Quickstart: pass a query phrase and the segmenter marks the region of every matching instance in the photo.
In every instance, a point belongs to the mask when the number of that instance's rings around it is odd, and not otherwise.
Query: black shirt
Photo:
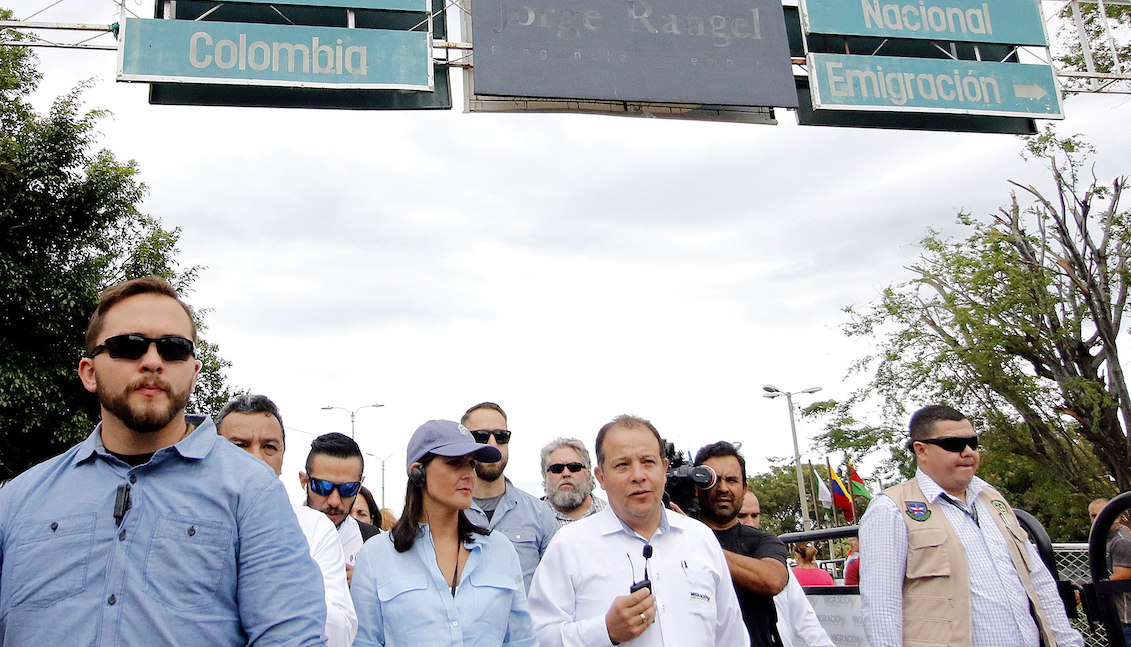
[[[777,612],[772,597],[754,593],[735,584],[735,588],[745,624],[750,635],[752,647],[776,647],[782,645],[777,629]],[[772,534],[739,523],[725,530],[713,530],[724,550],[754,558],[770,558],[778,560],[785,566],[788,555],[788,551],[784,543]]]

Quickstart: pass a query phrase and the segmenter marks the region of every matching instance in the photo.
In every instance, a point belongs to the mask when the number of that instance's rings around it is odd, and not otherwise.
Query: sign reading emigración
[[[1002,43],[1015,45],[1044,46],[1047,41],[1038,0],[803,0],[804,29],[809,33],[867,36],[897,38]]]
[[[398,89],[431,90],[433,83],[431,34],[422,31],[359,29],[203,21],[129,18],[125,21],[119,55],[118,81],[161,81],[270,86],[353,89]]]
[[[476,0],[472,3],[474,91],[482,95],[670,103],[797,107],[797,102],[782,8],[778,0],[628,0],[613,3],[594,0]]]
[[[819,109],[890,110],[1052,118],[1063,118],[1053,70],[1046,65],[941,59],[931,59],[810,53],[808,59],[814,107]]]
[[[351,9],[366,10],[370,9],[383,10],[427,11],[427,2],[420,0],[239,0],[243,3],[254,4],[287,5],[303,5],[308,6],[313,4],[320,8],[330,7]]]

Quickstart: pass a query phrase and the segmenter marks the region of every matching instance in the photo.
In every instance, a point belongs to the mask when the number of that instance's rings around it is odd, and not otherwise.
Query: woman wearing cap
[[[462,512],[471,506],[475,462],[496,462],[502,458],[497,448],[475,442],[467,430],[455,422],[433,420],[419,427],[409,441],[407,467],[409,476],[403,513],[393,529],[365,544],[356,563],[351,591],[360,624],[354,647],[438,645],[481,647],[507,645],[536,647],[521,569],[515,550],[506,538],[473,525]]]

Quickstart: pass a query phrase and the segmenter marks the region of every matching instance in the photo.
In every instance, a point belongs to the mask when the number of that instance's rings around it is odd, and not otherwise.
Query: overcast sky
[[[348,414],[321,406],[386,405],[357,413],[357,439],[368,454],[367,482],[380,500],[380,472],[373,457],[388,458],[386,503],[398,511],[403,500],[405,445],[414,428],[430,418],[458,418],[472,403],[495,400],[507,411],[514,434],[508,473],[519,486],[541,495],[538,450],[557,435],[577,436],[591,446],[598,427],[621,412],[645,416],[683,451],[720,439],[742,441],[751,472],[766,470],[768,458],[792,456],[786,403],[761,398],[763,383],[794,391],[821,385],[817,396],[798,395],[797,404],[845,396],[859,380],[845,382],[848,363],[868,350],[864,343],[843,338],[844,307],[873,301],[886,285],[903,280],[928,226],[954,233],[958,210],[984,215],[1009,200],[1009,178],[1049,185],[1040,166],[1020,159],[1021,140],[1014,136],[798,127],[793,113],[779,109],[777,126],[706,123],[604,116],[463,113],[459,74],[453,74],[454,110],[434,112],[348,111],[149,106],[145,84],[115,83],[115,53],[37,49],[45,79],[35,100],[41,108],[86,77],[96,79],[86,104],[114,112],[100,124],[102,143],[123,160],[136,160],[149,193],[142,210],[181,230],[180,262],[205,267],[188,301],[208,310],[206,335],[232,363],[230,383],[271,397],[280,405],[289,433],[284,480],[293,492],[312,435],[349,429]],[[1104,179],[1128,171],[1131,146],[1127,96],[1068,97],[1060,132],[1085,134],[1099,149],[1097,174]],[[66,0],[34,20],[113,22],[117,12],[112,0]],[[802,459],[825,460],[806,448],[819,428],[801,420]],[[50,2],[6,0],[21,19]],[[126,0],[142,13],[149,3]]]

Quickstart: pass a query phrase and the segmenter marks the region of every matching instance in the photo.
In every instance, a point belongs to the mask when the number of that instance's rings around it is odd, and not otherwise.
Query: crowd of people
[[[291,504],[279,479],[287,442],[281,411],[266,395],[234,398],[212,417],[185,413],[201,365],[195,356],[196,332],[190,309],[165,281],[149,276],[107,289],[90,321],[78,378],[99,400],[102,420],[87,439],[64,454],[32,468],[0,489],[0,645],[308,645],[725,646],[832,645],[800,587],[833,582],[808,543],[793,547],[796,566],[788,568],[789,549],[775,536],[760,529],[761,503],[747,487],[746,461],[736,445],[721,440],[701,447],[693,461],[714,471],[717,484],[697,491],[697,519],[665,506],[666,444],[653,423],[633,415],[618,416],[596,431],[592,456],[583,440],[561,437],[540,449],[544,496],[522,492],[505,475],[512,436],[504,409],[489,401],[471,406],[459,420],[430,420],[416,430],[406,447],[408,484],[400,518],[380,508],[362,483],[365,464],[359,446],[346,435],[331,433],[314,439],[300,477],[304,499]],[[1055,584],[1000,493],[976,476],[979,441],[968,419],[947,406],[920,409],[910,421],[910,441],[919,467],[915,477],[878,495],[862,519],[860,545],[847,564],[859,579],[866,635],[870,645],[1083,645],[1057,598]],[[1117,532],[1114,553],[1125,561],[1131,542]]]

